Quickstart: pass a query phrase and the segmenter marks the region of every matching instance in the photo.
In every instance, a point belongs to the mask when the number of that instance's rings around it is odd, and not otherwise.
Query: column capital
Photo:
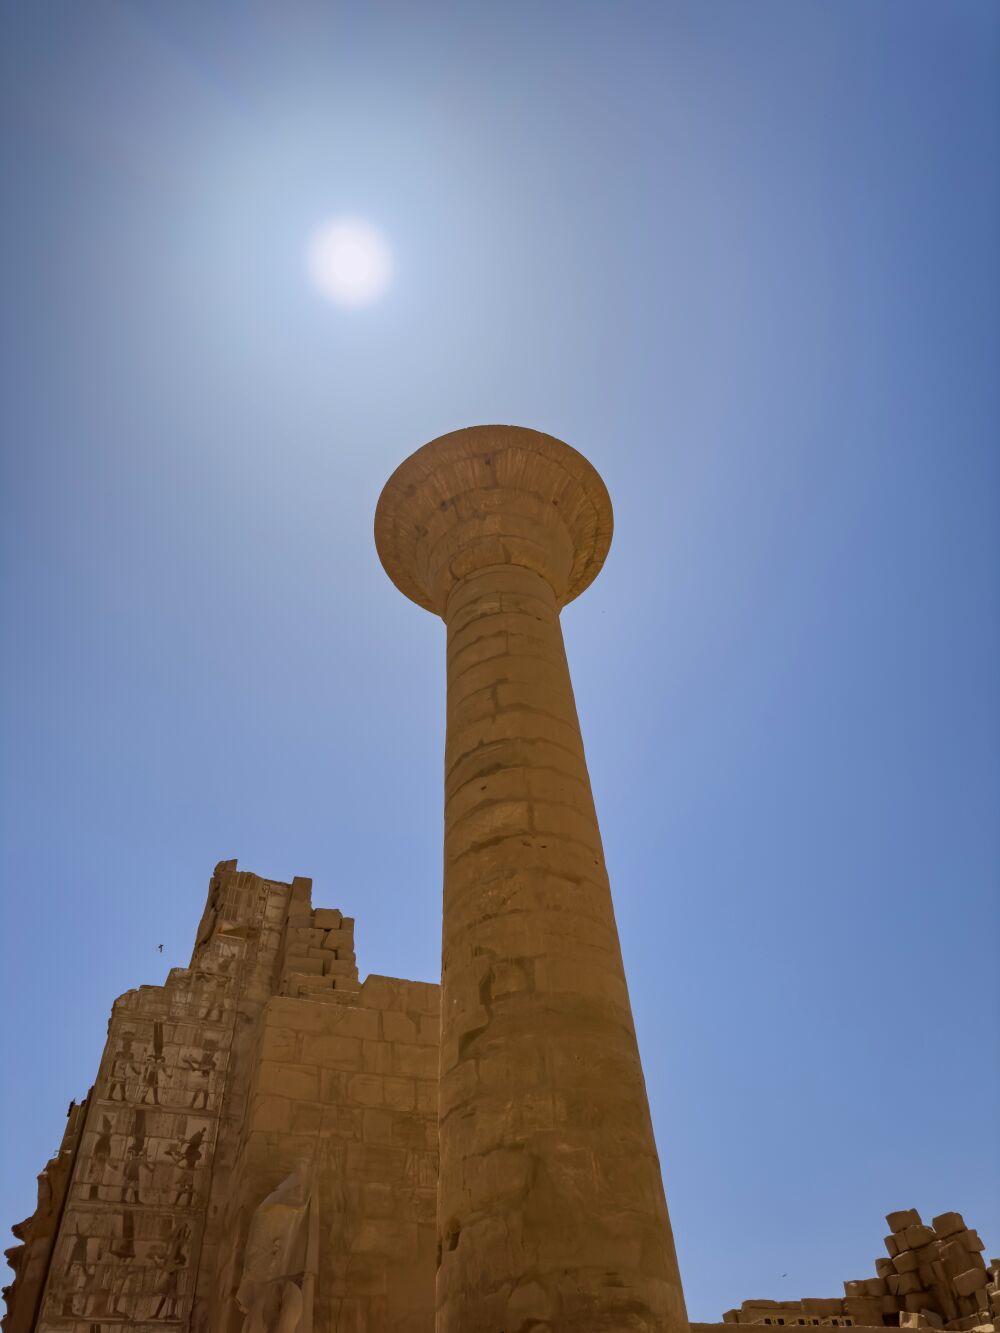
[[[459,430],[432,440],[406,459],[389,478],[379,498],[375,518],[375,540],[381,563],[397,588],[417,604],[444,617],[448,598],[455,585],[480,569],[508,564],[530,568],[550,582],[561,607],[577,596],[597,577],[610,545],[613,523],[611,500],[597,470],[575,449],[554,437],[527,428],[487,424]]]

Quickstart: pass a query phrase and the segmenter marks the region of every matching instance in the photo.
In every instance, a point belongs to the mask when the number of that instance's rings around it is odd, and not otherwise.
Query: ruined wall
[[[8,1313],[2,1321],[4,1333],[31,1333],[35,1327],[46,1280],[86,1116],[87,1099],[82,1104],[70,1103],[67,1114],[67,1122],[58,1152],[46,1165],[38,1177],[36,1209],[30,1217],[12,1227],[12,1232],[20,1244],[5,1250],[5,1256],[15,1276],[12,1284],[2,1290]]]
[[[245,1318],[236,1301],[249,1220],[269,1192],[305,1156],[317,1183],[309,1216],[322,1218],[324,1252],[310,1300],[329,1331],[429,1330],[424,1312],[433,1310],[438,1030],[438,987],[379,978],[358,983],[352,921],[333,909],[312,909],[310,880],[272,881],[239,870],[233,860],[215,868],[189,968],[171,970],[164,986],[144,986],[116,1000],[95,1085],[85,1105],[72,1109],[61,1149],[39,1178],[39,1208],[15,1232],[23,1244],[8,1252],[16,1278],[8,1292],[4,1333],[148,1333],[168,1327],[188,1333],[241,1329]],[[300,1333],[310,1333],[312,1307]]]
[[[780,1301],[765,1299],[752,1299],[744,1301],[739,1310],[726,1311],[724,1323],[754,1324],[772,1326],[834,1327],[839,1326],[852,1327],[860,1322],[845,1310],[844,1301],[839,1298],[804,1298],[800,1300]],[[883,1327],[881,1311],[878,1311],[874,1322],[868,1320],[869,1326]]]
[[[1000,1259],[987,1264],[982,1255],[984,1246],[977,1232],[968,1228],[960,1214],[951,1211],[935,1217],[931,1227],[924,1226],[916,1209],[889,1213],[886,1218],[891,1233],[885,1239],[888,1257],[875,1259],[875,1276],[844,1282],[845,1297],[796,1301],[749,1300],[724,1315],[724,1322],[773,1326],[822,1325],[927,1328],[945,1328],[960,1331],[993,1329],[1000,1314]]]
[[[270,1000],[261,1022],[246,1123],[225,1225],[231,1249],[220,1270],[212,1333],[238,1333],[242,1319],[228,1295],[239,1280],[240,1256],[254,1206],[303,1159],[309,1162],[317,1189],[320,1265],[312,1315],[315,1329],[371,1333],[430,1333],[434,1326],[435,1226],[437,1175],[437,1081],[439,1050],[439,987],[371,975],[357,993],[326,995],[321,1003],[280,997]]]
[[[107,1041],[94,1087],[87,1102],[46,1273],[37,1320],[26,1325],[29,1291],[12,1293],[9,1329],[34,1326],[42,1333],[104,1333],[104,1329],[140,1329],[189,1324],[203,1251],[212,1241],[210,1198],[216,1159],[223,1165],[227,1139],[235,1139],[242,1116],[238,1079],[227,1079],[238,1027],[254,1016],[270,992],[290,887],[237,871],[233,861],[217,866],[189,969],[172,969],[164,986],[145,986],[121,996],[113,1006]]]

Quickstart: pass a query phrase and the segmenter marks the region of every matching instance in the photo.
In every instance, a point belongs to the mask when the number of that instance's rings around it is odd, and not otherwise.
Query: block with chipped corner
[[[886,1215],[885,1220],[891,1232],[898,1233],[904,1231],[908,1226],[921,1225],[922,1221],[919,1213],[915,1208],[893,1212]]]
[[[953,1286],[960,1296],[971,1296],[975,1293],[986,1288],[989,1280],[986,1272],[983,1268],[974,1267],[953,1277]]]
[[[916,1224],[906,1228],[905,1233],[908,1247],[912,1249],[920,1249],[932,1243],[936,1238],[934,1230],[921,1224]]]
[[[921,1262],[920,1256],[914,1250],[904,1250],[899,1252],[892,1262],[895,1270],[898,1274],[905,1274],[913,1272],[917,1270]]]

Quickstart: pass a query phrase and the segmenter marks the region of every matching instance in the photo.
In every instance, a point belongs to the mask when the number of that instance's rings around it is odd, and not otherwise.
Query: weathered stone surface
[[[900,1296],[906,1296],[922,1290],[919,1274],[915,1270],[905,1272],[899,1275],[896,1287],[896,1294]]]
[[[246,1314],[248,1328],[294,1330],[311,1327],[319,1261],[318,1204],[314,1162],[301,1158],[286,1179],[258,1205],[251,1220],[243,1257],[243,1273],[234,1297],[237,1307]]]
[[[844,1305],[845,1312],[856,1324],[867,1325],[877,1325],[881,1323],[881,1304],[877,1299],[864,1297],[845,1298]]]
[[[977,1252],[969,1250],[963,1242],[961,1235],[952,1237],[940,1246],[940,1257],[949,1275],[953,1279],[963,1272],[975,1267],[979,1267],[985,1270],[985,1263],[981,1255]]]
[[[918,1312],[907,1311],[900,1314],[899,1327],[912,1329],[927,1328],[940,1328],[944,1324],[941,1316],[929,1309],[925,1309]]]
[[[30,1217],[12,1227],[12,1232],[20,1244],[5,1251],[5,1256],[15,1275],[14,1282],[3,1290],[7,1313],[3,1321],[4,1333],[33,1333],[37,1311],[42,1297],[59,1231],[61,1214],[78,1152],[88,1104],[86,1099],[82,1104],[70,1103],[66,1125],[58,1152],[47,1164],[38,1177],[36,1210]],[[84,1242],[89,1257],[90,1240]]]
[[[312,915],[315,927],[320,930],[341,932],[343,925],[343,917],[340,910],[316,908]],[[352,935],[353,931],[344,933]]]
[[[577,452],[550,437],[511,427],[481,427],[448,435],[417,452],[398,469],[383,490],[376,516],[376,541],[383,565],[400,590],[448,625],[448,724],[445,765],[445,857],[439,1216],[438,1333],[517,1328],[579,1333],[622,1327],[684,1333],[686,1318],[615,927],[611,899],[559,623],[559,610],[597,576],[611,539],[611,506],[599,476]],[[429,1078],[414,1053],[407,1069],[399,1045],[396,1072]]]
[[[261,879],[225,861],[215,869],[189,969],[173,969],[165,986],[144,986],[116,1001],[96,1085],[84,1106],[72,1108],[63,1149],[40,1180],[38,1211],[22,1228],[4,1333],[147,1333],[162,1326],[183,1333],[237,1333],[245,1316],[262,1328],[311,1316],[314,1333],[348,1327],[368,1333],[432,1333],[434,1318],[438,995],[434,985],[378,978],[370,989],[379,1004],[367,1005],[351,959],[323,947],[305,878],[290,885]],[[263,1209],[277,1227],[264,1246],[281,1241],[288,1202],[300,1209],[302,1224],[287,1232],[289,1253],[271,1278],[247,1249],[247,1220]],[[307,1161],[309,1189],[279,1186]],[[353,921],[337,912],[325,917],[352,937]],[[306,971],[312,962],[336,967],[336,978]],[[394,1071],[398,1059],[416,1072],[405,1078]],[[336,1200],[325,1213],[319,1199]]]
[[[908,1245],[913,1249],[919,1249],[933,1242],[936,1238],[934,1230],[921,1224],[909,1226],[905,1232]]]
[[[963,1296],[970,1296],[974,1293],[985,1288],[988,1283],[988,1277],[986,1272],[983,1268],[974,1267],[954,1277],[953,1286],[958,1293]]]
[[[875,1259],[877,1277],[845,1281],[842,1307],[848,1323],[856,1327],[889,1325],[907,1328],[947,1328],[950,1333],[968,1333],[985,1321],[983,1333],[997,1333],[993,1325],[994,1309],[1000,1305],[1000,1260],[988,1271],[979,1249],[983,1248],[977,1234],[966,1229],[959,1214],[943,1214],[936,1218],[934,1232],[912,1221],[903,1232],[895,1232],[885,1239],[890,1258]],[[728,1322],[775,1325],[840,1324],[838,1316],[832,1313],[838,1303],[806,1299],[796,1302],[746,1301]],[[913,1213],[889,1215],[894,1221],[904,1220]],[[921,1242],[916,1249],[899,1248],[910,1242]]]
[[[890,1231],[896,1233],[904,1231],[907,1227],[921,1224],[921,1218],[919,1212],[914,1209],[908,1209],[887,1214],[885,1219]]]
[[[904,1308],[911,1312],[920,1312],[929,1307],[932,1300],[931,1294],[926,1291],[918,1289],[919,1290],[907,1294],[904,1299]]]

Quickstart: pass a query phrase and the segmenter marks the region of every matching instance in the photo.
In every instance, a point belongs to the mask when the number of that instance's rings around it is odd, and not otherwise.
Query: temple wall
[[[39,1333],[102,1333],[106,1329],[154,1330],[168,1324],[190,1327],[203,1245],[212,1239],[211,1193],[216,1162],[238,1137],[242,1114],[238,1077],[231,1077],[235,1038],[270,995],[291,888],[236,870],[234,861],[216,867],[189,969],[172,969],[164,986],[142,986],[115,1001],[97,1078],[88,1102],[49,1261],[36,1328]],[[30,1304],[29,1292],[15,1289],[9,1328],[19,1327]]]
[[[36,1209],[30,1217],[11,1228],[20,1243],[4,1252],[15,1275],[14,1283],[3,1291],[9,1312],[3,1323],[5,1333],[31,1333],[35,1329],[50,1265],[53,1248],[56,1243],[86,1117],[87,1099],[81,1104],[71,1103],[67,1115],[67,1122],[58,1152],[39,1174]]]
[[[310,880],[268,881],[223,862],[214,872],[189,967],[171,970],[164,985],[131,990],[114,1003],[96,1083],[84,1103],[71,1105],[60,1150],[39,1176],[37,1211],[16,1227],[4,1333],[238,1333],[254,1325],[245,1310],[254,1289],[272,1304],[263,1326],[278,1327],[274,1306],[289,1287],[303,1307],[296,1333],[433,1333],[437,1268],[438,1110],[441,996],[437,985],[357,974],[353,920],[335,909],[312,908]],[[718,1325],[692,1325],[694,1333],[741,1325],[927,1329],[993,1333],[1000,1308],[1000,1261],[983,1259],[983,1242],[956,1212],[940,1214],[928,1228],[910,1209],[888,1217],[887,1256],[875,1260],[875,1275],[846,1283],[843,1298],[745,1301]],[[278,1217],[288,1243],[276,1268],[253,1239],[255,1225]]]
[[[357,992],[332,1003],[278,996],[270,1000],[260,1020],[246,1120],[224,1230],[231,1242],[218,1276],[212,1333],[238,1333],[243,1317],[229,1295],[239,1283],[242,1253],[254,1208],[305,1158],[316,1183],[320,1263],[312,1314],[313,1329],[358,1333],[430,1333],[434,1326],[437,1159],[437,1081],[439,1050],[439,987],[370,975]]]
[[[114,1005],[105,1050],[89,1104],[37,1326],[40,1333],[88,1333],[105,1323],[142,1329],[164,1319],[186,1320],[193,1299],[196,1259],[203,1235],[210,1166],[217,1136],[219,1104],[232,1030],[223,998],[188,976],[173,975],[170,984],[127,993]]]
[[[401,1112],[406,1095],[388,1072],[408,1067],[405,1045],[412,1045],[413,1128],[388,1126],[392,1142],[380,1146],[377,1118],[360,1116],[355,1137],[361,1153],[395,1148],[409,1136],[432,1159],[427,1123],[436,1124],[436,988],[373,978],[368,985],[368,1019],[350,1016],[360,993],[351,920],[336,909],[312,909],[310,880],[272,881],[237,869],[232,860],[215,867],[189,967],[171,970],[165,984],[129,991],[114,1003],[96,1082],[85,1104],[72,1107],[62,1147],[40,1176],[37,1211],[15,1229],[20,1244],[8,1251],[16,1280],[6,1291],[5,1333],[151,1333],[166,1326],[184,1333],[243,1324],[230,1287],[219,1289],[220,1269],[238,1270],[243,1258],[230,1227],[234,1199],[256,1207],[286,1152],[274,1153],[274,1130],[260,1131],[275,1106],[274,1087],[281,1085],[294,1131],[286,1143],[294,1148],[301,1129],[318,1145],[330,1127],[315,1107],[339,1108],[347,1124],[367,1085],[331,1083],[337,1071],[384,1079],[383,1102],[363,1110]],[[341,1045],[341,1064],[329,1064],[320,1090],[319,1061],[339,1030],[361,1023],[370,1035],[356,1044],[356,1069]],[[393,1152],[385,1152],[380,1172],[349,1160],[346,1176],[395,1181]],[[296,1061],[275,1059],[277,1033],[296,1033]],[[357,1279],[350,1291],[406,1303],[369,1276],[367,1288]],[[434,1104],[430,1109],[425,1077],[417,1113],[417,1068],[433,1073]],[[311,1072],[312,1097],[284,1066],[294,1063]],[[258,1178],[253,1165],[263,1147],[268,1167]],[[382,1035],[381,1009],[397,1009]],[[331,1226],[338,1213],[336,1196],[325,1211]],[[413,1043],[401,1040],[413,1011]],[[344,1172],[333,1166],[322,1178],[339,1181]],[[404,1169],[428,1174],[412,1156]],[[313,1156],[334,1163],[330,1145]],[[410,1217],[405,1198],[396,1220]],[[371,1227],[357,1245],[373,1244]],[[336,1290],[346,1292],[344,1267]]]

